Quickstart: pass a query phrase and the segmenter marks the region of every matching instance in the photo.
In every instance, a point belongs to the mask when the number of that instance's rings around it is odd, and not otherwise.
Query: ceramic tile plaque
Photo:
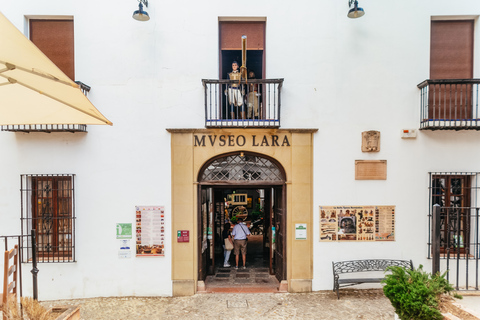
[[[355,160],[355,180],[386,180],[387,168],[387,160]]]

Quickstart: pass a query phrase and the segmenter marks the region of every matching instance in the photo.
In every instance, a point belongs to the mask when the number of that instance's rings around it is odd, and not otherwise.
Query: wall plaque
[[[355,160],[355,180],[386,180],[387,170],[387,160]]]
[[[379,131],[375,131],[371,130],[373,131],[368,131],[362,132],[362,152],[379,152],[380,150],[380,133]]]
[[[178,230],[177,233],[177,242],[189,242],[189,230]]]

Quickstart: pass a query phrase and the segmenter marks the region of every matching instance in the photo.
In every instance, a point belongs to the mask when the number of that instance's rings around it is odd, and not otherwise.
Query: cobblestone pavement
[[[234,293],[222,294],[218,293],[200,294],[188,297],[139,297],[101,298],[49,301],[41,303],[46,307],[65,305],[81,305],[81,319],[90,320],[118,320],[145,319],[149,320],[162,319],[292,319],[327,319],[331,320],[340,319],[344,320],[355,319],[373,319],[377,320],[394,318],[394,311],[389,301],[383,294],[382,289],[372,289],[368,290],[342,290],[340,301],[333,292],[325,291],[301,294],[281,293],[252,293],[246,294]]]

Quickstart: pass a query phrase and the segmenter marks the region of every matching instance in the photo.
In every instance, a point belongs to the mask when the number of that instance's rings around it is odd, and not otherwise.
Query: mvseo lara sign
[[[206,146],[215,147],[243,147],[247,146],[256,147],[289,147],[290,145],[287,135],[259,135],[261,136],[253,135],[206,135],[194,135],[194,147],[208,147]]]

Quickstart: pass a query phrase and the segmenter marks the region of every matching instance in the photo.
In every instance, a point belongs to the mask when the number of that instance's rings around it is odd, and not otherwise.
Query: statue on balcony
[[[237,61],[232,61],[232,72],[228,74],[230,80],[236,81],[228,86],[228,100],[230,108],[231,119],[235,119],[237,113],[241,119],[245,119],[245,114],[243,96],[243,91],[240,82],[241,78],[241,74],[238,69],[239,67]]]
[[[248,119],[253,119],[253,117],[257,117],[258,119],[259,109],[259,99],[260,93],[258,93],[258,84],[249,83],[248,86],[249,91],[248,92],[247,103]],[[256,79],[255,74],[251,69],[248,74],[248,79]]]

